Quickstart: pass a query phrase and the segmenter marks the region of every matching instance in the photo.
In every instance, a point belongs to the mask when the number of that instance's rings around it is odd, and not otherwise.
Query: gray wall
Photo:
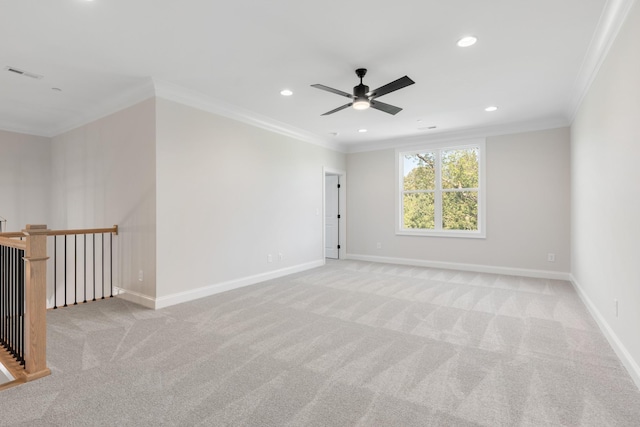
[[[640,249],[640,50],[637,45],[640,38],[640,4],[636,2],[581,105],[571,129],[572,171],[572,270],[574,281],[582,291],[589,306],[640,387]],[[614,299],[619,301],[619,312],[616,317]]]
[[[49,225],[50,211],[51,146],[49,138],[4,131],[0,131],[0,216],[7,218],[6,229],[3,223],[3,231],[19,231],[25,228],[25,224],[45,224]]]
[[[567,276],[570,269],[569,240],[569,219],[570,215],[569,174],[570,157],[568,128],[548,130],[487,138],[486,150],[487,220],[487,239],[404,236],[395,235],[394,221],[395,197],[395,150],[386,150],[348,154],[348,249],[350,256],[355,258],[387,260],[394,262],[423,263],[481,270],[553,277]],[[557,259],[553,264],[547,261],[547,253],[554,253]],[[382,248],[375,247],[379,241]]]
[[[157,194],[158,280],[156,306],[167,305],[253,282],[323,262],[323,167],[345,169],[345,155],[175,102],[157,98]],[[267,262],[268,253],[272,255],[274,262]]]
[[[119,234],[114,241],[118,250],[114,258],[119,276],[114,278],[114,285],[149,297],[155,296],[156,249],[155,208],[156,203],[155,172],[155,101],[151,99],[52,138],[52,178],[50,188],[52,193],[52,209],[51,228],[65,229],[119,226]],[[138,280],[139,270],[143,271],[143,281]]]

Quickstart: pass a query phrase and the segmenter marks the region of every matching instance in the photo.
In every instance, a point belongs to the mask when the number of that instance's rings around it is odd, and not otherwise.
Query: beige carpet
[[[148,310],[118,299],[48,312],[50,377],[0,393],[0,421],[1,425],[50,426],[155,426],[159,425],[248,426],[623,426],[640,426],[640,393],[568,282],[344,261],[339,261],[317,269],[157,311]]]

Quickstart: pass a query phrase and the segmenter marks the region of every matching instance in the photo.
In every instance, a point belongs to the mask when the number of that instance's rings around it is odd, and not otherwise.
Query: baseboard
[[[540,270],[512,268],[506,267],[469,264],[411,259],[375,256],[355,254],[347,254],[346,259],[365,261],[370,262],[394,264],[423,267],[468,271],[484,273],[519,276],[536,278],[540,278],[570,281],[570,273]]]
[[[622,342],[618,337],[604,317],[584,291],[573,275],[570,275],[570,281],[583,302],[597,323],[613,349],[629,373],[638,388],[640,389],[640,366],[633,358]]]
[[[198,299],[234,289],[255,284],[315,268],[324,265],[325,260],[319,260],[311,262],[277,270],[215,284],[183,292],[173,294],[156,298],[154,308],[159,309],[186,302]]]
[[[148,308],[155,309],[156,299],[152,297],[133,291],[117,287],[114,287],[114,295],[118,294],[117,297],[137,304]]]

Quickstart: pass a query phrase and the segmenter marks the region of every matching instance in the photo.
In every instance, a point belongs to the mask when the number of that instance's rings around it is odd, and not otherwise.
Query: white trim
[[[55,128],[23,126],[0,121],[0,129],[5,131],[51,138],[60,134],[122,110],[154,96],[176,102],[236,120],[299,140],[344,153],[355,153],[397,148],[422,142],[438,142],[472,138],[496,136],[566,127],[571,124],[566,118],[560,118],[510,123],[494,126],[469,128],[442,132],[426,135],[422,133],[406,137],[352,144],[328,140],[311,133],[237,107],[223,104],[205,95],[156,79],[150,80],[103,103],[91,112],[78,119],[66,122]]]
[[[50,132],[46,129],[40,128],[36,128],[29,126],[21,126],[11,122],[0,120],[0,130],[13,133],[49,138],[51,137]]]
[[[52,138],[59,135],[102,118],[118,112],[153,97],[155,93],[152,80],[149,77],[139,84],[105,99],[99,100],[97,104],[90,109],[77,114],[71,119],[52,126],[23,126],[0,121],[0,130],[18,133]]]
[[[346,171],[323,166],[322,189],[322,247],[323,259],[326,259],[326,218],[325,210],[326,208],[326,182],[325,177],[328,175],[338,175],[340,180],[339,205],[340,216],[339,223],[339,230],[338,243],[340,246],[338,253],[338,258],[341,259],[345,257],[347,253],[347,241],[346,243],[347,229],[347,205],[346,200],[347,184],[347,176]]]
[[[423,134],[415,135],[403,138],[397,138],[354,145],[346,145],[346,153],[353,153],[373,151],[389,149],[402,149],[420,144],[443,143],[468,139],[480,138],[529,132],[561,128],[570,126],[570,122],[564,118],[556,118],[554,119],[519,122],[493,126],[470,128],[438,133],[430,135]]]
[[[73,119],[62,123],[46,130],[47,136],[52,137],[59,135],[123,110],[146,100],[154,97],[154,92],[153,81],[147,78],[144,82],[138,85],[99,102],[95,107],[76,115]]]
[[[50,126],[23,126],[0,121],[0,130],[18,133],[52,138],[59,135],[123,110],[150,98],[154,97],[154,91],[152,79],[145,79],[142,83],[116,94],[108,98],[97,101],[98,103],[91,108],[75,114],[72,119]]]
[[[576,291],[598,325],[611,346],[629,373],[636,385],[640,390],[640,365],[635,361],[630,353],[603,316],[572,274],[569,279]]]
[[[269,117],[226,103],[214,99],[208,96],[162,80],[154,79],[155,91],[157,97],[176,102],[208,112],[235,120],[298,140],[331,149],[337,151],[344,152],[344,147],[336,142],[331,142],[307,131],[277,121]]]
[[[324,260],[319,260],[282,269],[259,274],[210,285],[191,290],[160,297],[154,299],[154,308],[159,309],[186,302],[195,300],[223,292],[251,285],[285,276],[319,267],[324,265]]]
[[[447,230],[411,229],[403,229],[395,232],[395,235],[400,236],[427,237],[436,237],[457,238],[480,239],[486,239],[486,234],[477,231],[463,230]]]
[[[604,7],[592,39],[574,84],[573,96],[568,107],[567,115],[572,123],[584,98],[588,92],[620,30],[624,23],[635,1],[636,0],[608,0]]]
[[[117,287],[114,287],[118,295],[118,297],[145,307],[153,309],[155,308],[156,300],[155,298],[133,291]]]
[[[396,148],[395,153],[396,163],[395,177],[396,181],[395,192],[395,234],[408,236],[469,238],[486,239],[486,138],[476,138],[453,141],[433,141]],[[466,148],[478,148],[479,162],[479,187],[474,189],[462,189],[477,191],[478,195],[478,230],[474,231],[458,230],[445,230],[441,228],[442,216],[442,195],[443,191],[441,181],[441,150],[456,149],[464,149]],[[421,229],[410,229],[402,228],[403,202],[402,197],[404,193],[403,187],[404,167],[403,155],[428,150],[435,151],[436,162],[434,195],[435,201],[435,229],[431,230]]]
[[[385,257],[356,254],[348,254],[346,259],[378,263],[394,264],[412,266],[476,272],[493,274],[517,276],[570,281],[570,273],[541,270],[525,269],[494,266],[436,261],[413,259]]]

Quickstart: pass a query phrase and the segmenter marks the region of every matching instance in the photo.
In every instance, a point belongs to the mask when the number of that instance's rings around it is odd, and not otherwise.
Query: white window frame
[[[396,189],[395,202],[396,206],[395,213],[396,235],[471,238],[486,238],[486,140],[482,138],[469,140],[429,143],[396,149]],[[479,182],[478,193],[478,230],[442,230],[442,200],[440,152],[448,150],[464,149],[467,148],[479,148],[478,163]],[[425,229],[413,229],[403,228],[404,155],[436,151],[436,187],[434,191],[435,199],[435,229],[431,230]]]

